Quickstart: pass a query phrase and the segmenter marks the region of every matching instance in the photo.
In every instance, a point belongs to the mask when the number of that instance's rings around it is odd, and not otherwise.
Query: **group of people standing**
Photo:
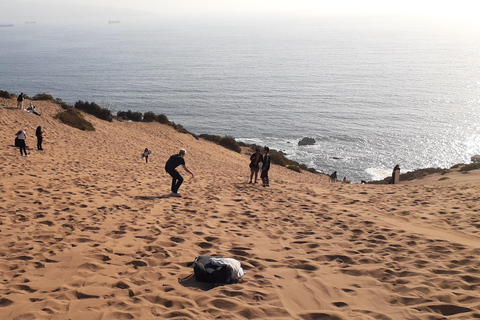
[[[26,150],[26,136],[27,138],[26,130],[21,130],[16,133],[15,143],[15,147],[18,147],[20,150],[21,156],[29,157]],[[43,143],[43,139],[44,131],[43,131],[41,126],[38,126],[35,134],[37,138],[37,149],[39,150],[43,150],[42,143]]]
[[[251,161],[249,166],[251,170],[249,183],[251,184],[253,178],[254,180],[253,184],[257,184],[258,172],[262,171],[261,172],[260,177],[263,183],[263,187],[269,187],[269,178],[268,174],[270,167],[271,159],[269,153],[269,148],[264,146],[263,151],[263,156],[260,148],[256,148],[255,153],[251,155],[250,160]]]

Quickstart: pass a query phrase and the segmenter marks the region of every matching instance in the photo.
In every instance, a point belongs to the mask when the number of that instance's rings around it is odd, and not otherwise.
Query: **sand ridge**
[[[248,155],[236,153],[157,123],[107,122],[85,115],[94,125],[96,132],[84,132],[64,125],[52,118],[61,108],[49,102],[34,102],[42,117],[14,109],[15,100],[0,99],[7,106],[0,109],[0,318],[7,319],[337,319],[480,319],[480,263],[477,171],[463,174],[456,172],[398,185],[360,185],[330,184],[325,176],[295,172],[272,165],[270,189],[248,184]],[[239,259],[247,273],[238,284],[218,286],[196,282],[187,264],[197,256],[216,254]],[[163,170],[166,159],[181,148],[187,149],[186,164],[197,175],[194,180],[186,173],[181,198],[168,198],[170,178]],[[30,157],[25,159],[13,145],[14,133],[21,129],[27,130]],[[46,132],[43,151],[35,151],[34,129],[41,124]],[[140,156],[146,146],[153,151],[146,165]]]

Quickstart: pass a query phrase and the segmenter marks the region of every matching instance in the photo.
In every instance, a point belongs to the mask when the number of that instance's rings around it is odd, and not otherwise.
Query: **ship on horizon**
[[[10,23],[5,23],[4,25],[4,23],[0,23],[0,27],[12,27],[15,25]]]
[[[111,24],[117,24],[121,22],[118,20],[109,20],[108,23]]]

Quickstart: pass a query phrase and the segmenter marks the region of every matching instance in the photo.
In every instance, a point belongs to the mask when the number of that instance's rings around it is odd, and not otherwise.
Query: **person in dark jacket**
[[[43,150],[42,146],[43,138],[43,133],[41,126],[38,126],[36,130],[37,144],[37,149],[39,150]]]
[[[270,167],[271,159],[269,153],[269,149],[268,147],[264,147],[263,151],[264,153],[262,163],[263,163],[262,167],[261,178],[263,183],[263,187],[269,187],[269,178],[268,174]]]
[[[252,179],[254,176],[254,184],[256,184],[259,170],[259,162],[260,164],[263,160],[263,157],[261,153],[259,148],[256,148],[256,152],[255,153],[251,155],[250,159],[251,161],[249,166],[250,166],[251,171],[249,183],[252,183]]]
[[[177,192],[184,180],[180,173],[175,169],[181,165],[185,171],[191,174],[194,179],[194,174],[186,167],[184,157],[186,155],[186,151],[182,148],[179,153],[171,156],[166,163],[165,167],[165,171],[171,175],[172,179],[171,189],[172,193],[169,195],[179,197],[180,193]]]
[[[26,137],[26,132],[25,130],[21,130],[16,133],[16,143],[20,149],[21,156],[29,157],[26,150],[26,141],[25,143]]]
[[[17,107],[22,110],[23,110],[23,106],[24,96],[23,92],[18,96],[17,101]]]

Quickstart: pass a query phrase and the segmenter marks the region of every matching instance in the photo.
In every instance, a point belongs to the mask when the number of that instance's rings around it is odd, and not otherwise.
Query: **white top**
[[[232,258],[211,258],[209,262],[213,265],[216,266],[227,266],[231,271],[231,275],[232,279],[237,280],[241,278],[242,276],[246,274],[246,272],[242,269],[241,264],[240,262]]]
[[[20,131],[22,132],[18,135],[18,139],[25,140],[26,138],[26,132],[24,131]]]

